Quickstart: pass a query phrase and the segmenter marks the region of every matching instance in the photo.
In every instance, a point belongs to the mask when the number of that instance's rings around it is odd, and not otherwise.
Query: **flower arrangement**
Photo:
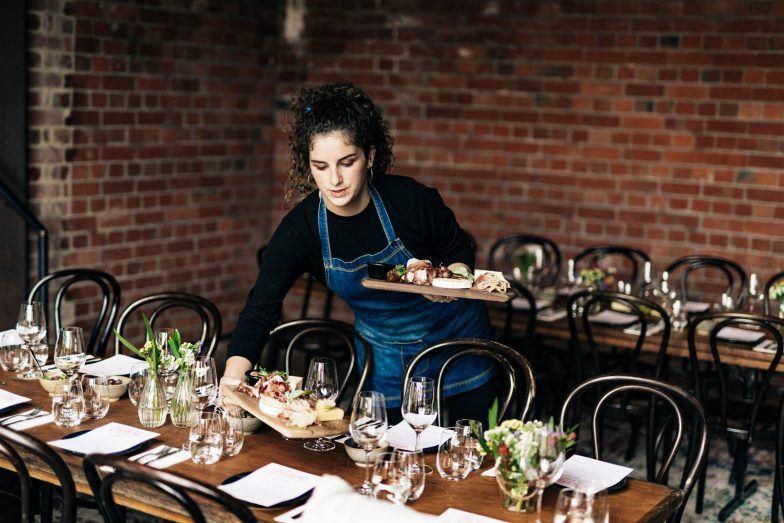
[[[612,267],[607,268],[606,270],[599,267],[589,267],[587,268],[581,268],[578,273],[578,282],[585,287],[590,287],[599,290],[611,289],[615,284],[615,275],[618,271]]]
[[[171,353],[164,355],[162,362],[163,368],[168,369],[171,371],[178,369],[182,371],[193,366],[196,358],[200,351],[201,347],[201,342],[196,343],[186,342],[182,342],[180,332],[176,328],[171,337],[167,340]]]
[[[146,331],[146,341],[142,347],[137,348],[126,339],[115,329],[115,335],[122,344],[138,356],[146,361],[150,370],[154,372],[160,371],[172,372],[185,369],[192,366],[201,348],[201,343],[182,342],[179,331],[175,329],[172,335],[168,340],[168,345],[171,351],[170,353],[164,352],[155,339],[150,322],[146,315],[142,312],[142,317]]]
[[[143,312],[142,317],[147,334],[145,343],[141,348],[137,348],[121,335],[117,329],[114,331],[117,338],[123,345],[138,356],[146,361],[150,370],[154,373],[158,371],[160,363],[160,348],[155,340],[149,320]]]
[[[770,288],[769,295],[770,299],[772,299],[780,303],[780,304],[784,304],[784,280],[778,282]]]

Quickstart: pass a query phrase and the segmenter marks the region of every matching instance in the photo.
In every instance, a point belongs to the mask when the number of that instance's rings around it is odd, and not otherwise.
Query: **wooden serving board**
[[[429,295],[450,297],[499,302],[506,302],[515,297],[517,295],[512,292],[503,293],[482,291],[471,289],[453,289],[422,285],[418,285],[406,283],[395,283],[368,278],[362,279],[362,285],[367,288],[379,290],[401,292],[425,295]]]
[[[258,400],[247,395],[232,389],[226,389],[224,392],[225,397],[231,402],[241,407],[245,410],[253,415],[288,439],[313,439],[321,437],[333,436],[347,432],[349,423],[347,419],[325,422],[305,428],[294,427],[285,423],[285,421],[277,417],[267,415],[260,410],[258,404]]]

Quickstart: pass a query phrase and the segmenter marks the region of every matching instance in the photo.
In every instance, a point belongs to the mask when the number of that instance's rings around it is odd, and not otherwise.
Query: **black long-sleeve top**
[[[325,283],[323,259],[318,229],[318,191],[313,191],[287,214],[275,231],[264,252],[259,274],[240,315],[228,347],[228,357],[241,356],[253,362],[258,361],[269,334],[279,324],[283,299],[298,277],[308,271],[320,282]],[[376,176],[374,184],[384,204],[395,232],[409,251],[417,258],[431,260],[435,265],[461,262],[473,268],[474,255],[470,240],[457,223],[454,213],[445,204],[437,191],[407,177],[394,175]],[[388,244],[372,199],[368,206],[358,214],[350,217],[342,217],[327,211],[328,228],[332,255],[345,261],[351,261],[363,255],[381,251]]]

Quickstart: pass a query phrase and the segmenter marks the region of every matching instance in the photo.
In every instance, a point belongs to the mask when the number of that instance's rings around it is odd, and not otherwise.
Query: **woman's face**
[[[367,184],[367,171],[372,164],[374,153],[372,148],[368,159],[361,148],[349,143],[344,133],[336,130],[327,134],[316,135],[312,142],[310,153],[310,166],[313,177],[327,207],[331,212],[343,216],[352,216],[362,211],[370,200]]]

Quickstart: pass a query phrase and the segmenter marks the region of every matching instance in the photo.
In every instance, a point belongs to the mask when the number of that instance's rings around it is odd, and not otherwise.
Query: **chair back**
[[[143,297],[128,305],[120,315],[117,324],[117,330],[122,336],[127,320],[138,310],[149,305],[154,305],[153,312],[148,317],[153,329],[161,313],[171,309],[185,309],[194,312],[200,319],[202,326],[202,331],[200,337],[201,349],[200,356],[211,357],[215,351],[222,327],[222,319],[218,308],[209,300],[195,294],[172,292],[164,292]],[[115,339],[115,355],[120,353],[119,339]]]
[[[339,405],[350,385],[357,392],[361,391],[372,370],[373,362],[373,351],[371,346],[352,326],[342,321],[323,319],[302,319],[283,324],[275,328],[270,334],[270,342],[274,343],[278,340],[285,340],[285,365],[287,373],[291,373],[294,366],[294,356],[296,352],[302,351],[306,352],[305,365],[301,375],[305,376],[310,360],[314,356],[324,356],[339,351],[346,353],[339,356],[348,356],[348,366],[340,382],[336,403]],[[364,350],[364,365],[362,369],[358,368],[357,340],[361,344]]]
[[[771,522],[779,522],[778,515],[780,512],[784,517],[784,395],[782,395],[777,426],[777,433],[775,447],[775,454],[776,460],[774,486],[774,495]]]
[[[633,375],[603,375],[591,378],[580,384],[566,397],[560,412],[560,426],[567,427],[574,422],[567,418],[577,405],[583,394],[589,391],[596,391],[600,396],[594,407],[591,418],[591,432],[594,458],[600,460],[602,456],[602,445],[600,425],[604,408],[615,396],[633,394],[642,394],[650,397],[650,404],[648,422],[648,439],[653,440],[653,433],[660,437],[663,433],[657,432],[656,421],[657,417],[655,405],[662,402],[672,413],[675,429],[669,448],[664,448],[661,466],[655,471],[657,462],[656,456],[658,449],[653,445],[647,445],[647,473],[648,481],[664,484],[684,437],[684,428],[689,426],[686,459],[686,465],[678,487],[685,493],[680,506],[670,521],[680,521],[687,501],[694,486],[706,463],[709,446],[709,428],[706,416],[701,404],[691,393],[679,387],[657,379]]]
[[[784,270],[775,274],[768,279],[766,283],[764,288],[763,313],[768,316],[775,316],[778,312],[771,309],[770,300],[771,302],[770,293],[773,286],[780,282],[784,281]]]
[[[745,294],[747,277],[743,268],[737,263],[729,259],[705,255],[689,255],[674,260],[665,269],[669,274],[672,283],[674,273],[679,272],[678,287],[682,301],[689,301],[689,277],[694,275],[695,271],[714,269],[720,272],[727,281],[726,294],[732,298],[736,307],[740,304]]]
[[[514,234],[498,239],[490,248],[487,264],[489,270],[499,270],[511,280],[522,281],[515,272],[515,268],[520,271],[518,258],[523,251],[533,253],[535,257],[541,263],[535,263],[533,269],[539,287],[547,287],[555,285],[560,269],[562,257],[559,247],[553,240],[542,236],[522,234]]]
[[[61,515],[61,523],[72,523],[76,521],[76,490],[72,474],[64,461],[53,449],[43,442],[30,435],[0,426],[0,456],[10,463],[17,475],[20,487],[21,521],[31,523],[35,521],[35,506],[37,501],[32,494],[33,482],[29,470],[21,453],[34,456],[36,460],[44,463],[55,475],[59,482],[62,496]]]
[[[206,523],[207,519],[194,495],[217,504],[243,523],[256,523],[256,519],[245,503],[214,487],[205,483],[131,462],[121,457],[106,455],[91,454],[85,457],[83,465],[88,482],[104,519],[110,523],[123,523],[125,519],[121,510],[114,499],[113,488],[117,482],[137,483],[153,489],[164,494],[181,508],[194,523]],[[102,477],[98,467],[110,467],[114,470]]]
[[[784,329],[784,320],[765,316],[726,312],[700,314],[689,323],[687,335],[695,391],[703,405],[716,406],[708,409],[718,415],[721,432],[731,431],[736,438],[749,441],[753,440],[758,417],[770,389],[770,384],[784,352],[784,339],[781,334]],[[767,335],[776,345],[767,371],[758,373],[753,379],[749,379],[732,365],[725,364],[722,360],[722,351],[719,345],[719,334],[722,329],[733,326],[738,327],[751,327]],[[707,336],[713,361],[713,368],[707,369],[700,366],[697,356],[697,335],[701,325],[706,321],[714,323]],[[711,387],[709,391],[705,385],[709,375],[718,382],[718,388]],[[752,351],[752,346],[746,346],[748,351]],[[712,392],[717,393],[718,397],[712,396]],[[715,371],[715,379],[711,371]]]
[[[53,311],[55,331],[56,334],[62,326],[62,305],[63,299],[71,286],[81,282],[91,282],[99,288],[101,299],[101,307],[90,334],[86,349],[89,354],[104,356],[110,335],[114,326],[120,304],[121,290],[118,282],[111,274],[95,269],[77,268],[57,271],[46,276],[37,282],[30,291],[28,295],[28,301],[34,301],[39,291],[48,292],[50,283],[59,283],[56,294]]]
[[[628,280],[623,280],[630,284],[632,288],[639,288],[642,278],[642,269],[645,263],[651,261],[649,255],[640,249],[626,246],[616,245],[596,245],[584,249],[575,256],[574,260],[575,268],[581,267],[601,267],[602,260],[615,259],[621,259],[628,267],[615,267],[619,272],[619,274],[624,274]]]
[[[504,328],[502,333],[501,342],[508,345],[513,345],[522,353],[526,353],[527,349],[531,347],[535,333],[537,313],[536,300],[531,291],[526,287],[513,280],[509,281],[510,287],[517,295],[517,298],[524,300],[527,304],[527,310],[523,310],[515,307],[514,300],[507,301],[504,305],[505,309]],[[525,328],[520,336],[513,331],[514,318],[518,315],[526,315],[527,317]]]
[[[583,349],[583,338],[588,348],[588,355],[593,366],[593,374],[603,373],[602,356],[596,338],[599,334],[592,319],[593,312],[597,309],[603,308],[611,310],[612,303],[619,305],[632,316],[628,323],[617,325],[602,324],[602,329],[624,330],[635,325],[637,332],[633,350],[627,351],[620,370],[627,373],[640,373],[642,369],[640,362],[640,355],[645,344],[650,326],[647,320],[655,312],[659,316],[658,321],[662,323],[661,337],[656,352],[654,367],[652,373],[653,377],[660,377],[664,363],[671,330],[671,323],[669,315],[659,304],[635,296],[614,292],[585,290],[572,295],[568,298],[566,307],[570,331],[570,341],[576,353],[574,360],[577,382],[582,381],[585,371],[583,367],[583,359],[586,353]],[[625,332],[626,336],[636,336]]]
[[[427,358],[439,356],[441,352],[447,354],[437,371],[436,385],[436,399],[437,423],[442,426],[445,419],[444,380],[448,368],[456,361],[467,356],[477,356],[494,360],[501,368],[505,375],[508,385],[508,392],[499,404],[498,417],[499,421],[507,417],[520,419],[525,419],[530,410],[536,391],[536,384],[531,366],[527,359],[511,348],[495,341],[472,338],[462,338],[449,340],[432,345],[424,349],[409,362],[404,371],[401,397],[403,397],[407,384],[414,375],[418,364]],[[512,404],[516,405],[516,411],[507,416],[507,411]]]

